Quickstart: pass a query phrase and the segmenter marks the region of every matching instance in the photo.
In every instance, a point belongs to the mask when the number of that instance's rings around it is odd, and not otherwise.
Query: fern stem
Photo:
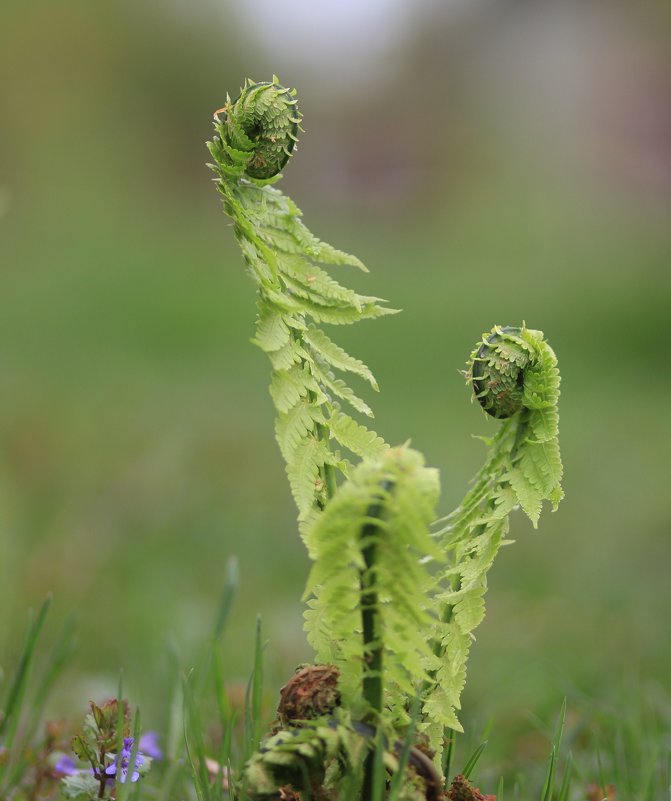
[[[363,696],[374,714],[382,711],[383,687],[382,675],[383,669],[383,652],[376,571],[378,555],[378,548],[375,534],[380,527],[376,521],[381,519],[381,514],[384,507],[382,499],[370,505],[366,515],[369,521],[362,528],[360,539],[362,546],[361,552],[364,560],[365,567],[360,573],[362,630],[363,634],[364,663]],[[388,492],[394,484],[389,481],[382,481],[381,486],[382,492]]]
[[[383,645],[376,572],[378,556],[378,547],[376,535],[384,506],[381,499],[369,506],[366,515],[368,521],[361,530],[360,541],[362,545],[361,551],[365,567],[360,571],[361,605],[364,669],[362,693],[376,725],[382,712],[383,704]],[[376,767],[377,767],[376,752],[373,748],[368,754],[365,762],[362,792],[362,801],[370,801],[374,798]],[[388,493],[393,487],[393,481],[386,480],[380,483],[381,492]]]

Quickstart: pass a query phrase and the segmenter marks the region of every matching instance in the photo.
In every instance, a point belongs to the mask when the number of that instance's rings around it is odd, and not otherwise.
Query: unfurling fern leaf
[[[320,661],[332,663],[340,668],[342,690],[349,704],[355,704],[361,684],[382,695],[396,722],[406,718],[406,702],[440,665],[432,652],[425,633],[431,622],[426,593],[432,582],[420,559],[428,555],[439,561],[443,558],[429,532],[439,494],[439,478],[436,470],[425,467],[423,457],[417,452],[406,447],[388,449],[379,459],[366,459],[357,467],[307,533],[307,543],[314,563],[305,592],[309,608],[305,615],[308,638]]]
[[[236,237],[258,292],[257,331],[253,341],[268,354],[272,365],[271,395],[278,412],[276,431],[304,532],[310,520],[335,492],[337,473],[346,473],[347,460],[331,448],[331,441],[357,456],[377,456],[385,444],[376,434],[360,425],[340,406],[340,400],[362,415],[373,416],[370,409],[334,371],[354,374],[378,389],[373,375],[362,362],[346,353],[328,337],[319,324],[348,324],[393,313],[379,298],[361,295],[335,281],[324,269],[325,265],[365,267],[358,259],[318,240],[302,223],[300,211],[290,199],[271,186],[295,149],[300,121],[294,91],[281,86],[275,76],[271,82],[257,83],[248,80],[235,101],[230,100],[215,115],[215,135],[208,145],[225,211],[232,218]]]
[[[540,331],[514,327],[497,327],[487,333],[472,354],[466,375],[478,400],[489,415],[503,420],[500,429],[491,440],[487,459],[459,507],[441,523],[435,537],[446,557],[446,564],[436,571],[433,599],[435,620],[433,633],[434,653],[443,660],[424,693],[425,727],[433,742],[439,743],[445,726],[459,728],[456,718],[460,695],[465,679],[465,667],[473,631],[484,616],[484,596],[487,586],[487,573],[501,545],[506,542],[509,513],[519,504],[536,527],[543,500],[549,500],[555,509],[562,496],[560,483],[562,472],[558,441],[558,416],[559,378],[556,357]]]

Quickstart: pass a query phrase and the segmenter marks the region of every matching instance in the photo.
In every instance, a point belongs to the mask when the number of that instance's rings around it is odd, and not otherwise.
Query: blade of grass
[[[233,742],[233,734],[236,722],[237,722],[237,713],[233,712],[228,720],[228,724],[223,731],[222,742],[219,754],[219,762],[223,765],[228,765],[231,761],[231,757]]]
[[[52,597],[49,593],[44,601],[35,620],[30,622],[25,643],[13,681],[9,689],[6,701],[4,705],[4,716],[0,720],[0,738],[6,733],[4,746],[7,751],[10,751],[20,716],[27,683],[36,645],[38,639],[52,601]]]
[[[215,696],[219,718],[219,722],[222,733],[226,732],[231,716],[231,711],[226,690],[223,671],[222,657],[218,650],[214,650],[212,663],[215,689]]]
[[[182,757],[182,750],[184,742],[184,704],[178,650],[174,642],[168,642],[167,653],[172,676],[172,690],[169,709],[169,716],[165,751],[166,761],[168,766],[163,775],[158,796],[158,801],[169,801],[173,794],[173,788],[178,777],[184,766],[184,761]]]
[[[224,763],[218,763],[218,767],[214,783],[215,798],[221,801],[224,797],[224,790],[226,778],[226,768]]]
[[[54,684],[67,662],[73,654],[75,649],[74,643],[75,621],[74,615],[70,615],[66,620],[60,635],[47,662],[47,666],[34,697],[33,707],[32,731],[34,732],[49,694]]]
[[[503,801],[504,797],[504,779],[502,775],[499,780],[496,797],[496,801]]]
[[[182,689],[183,699],[183,719],[185,748],[188,762],[191,768],[195,789],[199,801],[212,801],[205,759],[205,750],[202,738],[202,729],[190,685],[191,673],[183,679]],[[195,755],[192,751],[189,735],[189,730],[193,730],[194,736],[193,740],[195,751]]]
[[[123,697],[123,670],[120,670],[117,694],[117,726],[116,730],[117,748],[117,755],[120,754],[123,748],[123,741],[125,733],[125,707]]]
[[[30,746],[42,716],[43,710],[50,691],[63,668],[73,651],[72,643],[74,628],[74,620],[72,616],[67,619],[60,636],[53,649],[37,689],[30,703],[30,710],[27,723],[21,727],[20,738],[20,743],[17,742],[16,750],[19,754],[24,752]],[[17,787],[27,767],[25,759],[16,759],[8,779],[8,787]]]
[[[655,776],[660,757],[660,750],[656,744],[648,749],[648,758],[645,765],[644,776],[640,793],[641,801],[656,801],[654,788],[655,782]]]
[[[629,786],[629,761],[627,749],[625,742],[625,735],[623,731],[623,726],[619,725],[616,732],[614,750],[615,748],[614,758],[615,776],[618,788],[624,789]]]
[[[177,647],[173,641],[168,646],[168,655],[173,679],[173,689],[170,707],[168,730],[166,741],[166,757],[171,762],[176,761],[181,755],[181,746],[183,742],[184,720],[183,714],[184,708],[182,676],[180,670],[180,662]]]
[[[132,745],[125,778],[123,776],[121,750],[118,751],[116,757],[116,764],[115,785],[116,801],[126,801],[133,794],[134,801],[136,797],[136,792],[139,788],[140,781],[133,783],[132,778],[133,774],[136,769],[137,756],[139,748],[140,724],[140,714],[139,709],[136,709],[133,723],[132,734],[133,741]]]
[[[469,779],[479,760],[487,746],[488,742],[485,740],[477,747],[471,756],[467,761],[461,773],[466,779]]]
[[[259,615],[256,625],[255,647],[252,673],[246,689],[245,700],[245,729],[246,733],[245,754],[245,761],[258,749],[261,737],[261,711],[263,684],[263,666],[262,662],[263,650],[261,638],[261,619]]]
[[[541,801],[551,801],[555,773],[557,760],[557,753],[554,745],[552,745],[543,787],[541,794]]]
[[[125,734],[125,706],[123,698],[123,670],[119,671],[119,680],[117,694],[117,714],[116,737],[116,751],[117,767],[121,757],[123,746],[123,742]]]
[[[231,556],[227,563],[225,584],[221,600],[218,608],[218,612],[213,633],[213,641],[218,642],[223,635],[230,613],[235,595],[237,591],[239,581],[238,564],[236,556]]]
[[[557,762],[561,743],[566,713],[567,701],[565,697],[560,712],[552,744],[551,751],[542,792],[541,795],[541,801],[551,801],[554,790]]]
[[[218,605],[211,636],[201,660],[199,660],[199,669],[191,681],[193,688],[192,692],[195,698],[201,701],[207,684],[213,657],[222,640],[238,586],[238,572],[237,561],[236,557],[230,557],[227,563],[226,573],[223,591]]]
[[[607,796],[607,784],[606,777],[601,756],[601,750],[598,738],[595,734],[594,741],[594,747],[597,766],[597,772],[599,785],[604,796]]]
[[[571,784],[573,767],[573,759],[572,754],[570,751],[565,762],[561,786],[557,797],[557,801],[569,801],[569,793],[571,788]]]
[[[454,760],[457,732],[453,730],[445,729],[444,732],[450,732],[450,736],[445,738],[445,744],[442,756],[441,764],[444,780],[444,791],[447,791],[450,785],[451,768]]]
[[[181,761],[171,761],[169,764],[162,781],[158,796],[157,797],[157,801],[169,801],[173,795],[173,788],[177,777],[182,768]]]

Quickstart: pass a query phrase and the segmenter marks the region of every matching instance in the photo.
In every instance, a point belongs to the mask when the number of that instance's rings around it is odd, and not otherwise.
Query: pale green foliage
[[[258,292],[257,330],[253,341],[269,356],[273,370],[270,393],[277,410],[276,434],[287,468],[291,490],[298,507],[301,531],[335,491],[335,471],[346,475],[349,462],[337,447],[360,457],[376,456],[387,447],[382,439],[355,421],[343,408],[348,406],[361,414],[372,417],[371,409],[335,372],[356,374],[377,391],[377,383],[367,366],[334,343],[318,325],[323,324],[347,324],[392,313],[375,297],[361,295],[341,285],[326,272],[324,265],[347,265],[366,270],[361,261],[318,240],[302,223],[300,211],[290,199],[258,177],[259,142],[268,140],[279,163],[277,140],[285,136],[285,156],[291,152],[299,119],[293,94],[279,85],[276,78],[269,84],[246,83],[237,101],[227,100],[223,121],[215,120],[215,136],[208,146],[215,163],[210,165],[218,177],[217,187],[224,199],[224,209],[233,220],[235,234]],[[258,130],[268,122],[272,126],[267,136]]]
[[[347,409],[372,417],[372,410],[336,373],[353,374],[377,390],[375,379],[367,367],[328,338],[320,324],[346,324],[391,313],[376,297],[360,295],[336,282],[323,267],[329,265],[363,267],[359,260],[316,239],[302,223],[300,211],[291,200],[270,185],[294,148],[299,119],[293,94],[274,80],[265,84],[246,83],[235,103],[229,99],[215,123],[215,138],[208,144],[219,191],[259,296],[255,342],[269,357],[272,367],[270,393],[277,410],[276,433],[299,514],[299,525],[314,564],[307,585],[306,631],[319,660],[338,665],[346,706],[394,728],[410,725],[414,698],[418,700],[417,728],[427,734],[439,761],[446,728],[461,729],[457,716],[473,632],[483,619],[488,570],[507,535],[509,513],[520,505],[536,527],[545,499],[555,508],[561,498],[562,468],[557,437],[559,380],[555,356],[539,331],[501,326],[484,335],[473,354],[466,375],[486,413],[502,421],[490,441],[488,457],[458,509],[431,529],[439,488],[437,471],[425,467],[421,455],[406,447],[390,449],[384,440],[351,417]],[[316,722],[287,740],[280,734],[248,765],[248,780],[262,794],[276,792],[282,771],[319,771],[337,756],[341,762],[344,744],[333,727]],[[363,460],[353,469],[347,460],[348,454]],[[345,478],[338,488],[336,474]]]
[[[435,573],[433,594],[435,618],[441,622],[434,623],[433,639],[443,660],[424,702],[425,725],[434,742],[439,742],[444,726],[459,728],[455,713],[460,707],[459,699],[465,680],[467,659],[473,632],[484,616],[484,597],[487,587],[487,573],[501,545],[506,543],[509,513],[519,504],[536,527],[543,500],[549,500],[555,509],[562,496],[560,483],[562,472],[558,441],[558,419],[559,375],[554,354],[540,332],[523,328],[514,333],[494,328],[501,340],[494,345],[498,356],[523,365],[523,408],[500,423],[499,431],[488,441],[489,451],[485,463],[473,481],[472,487],[456,510],[443,521],[435,536],[448,562]],[[466,376],[472,381],[473,361],[479,352],[475,349]],[[491,333],[482,338],[488,344]]]
[[[307,544],[314,563],[305,592],[309,607],[305,615],[308,638],[319,660],[337,665],[341,671],[341,688],[350,705],[355,698],[361,678],[362,650],[361,615],[361,579],[367,570],[361,550],[372,542],[379,546],[374,568],[379,606],[377,612],[381,624],[377,639],[369,643],[368,648],[383,647],[385,658],[384,679],[385,699],[396,718],[405,717],[405,703],[415,694],[418,681],[427,680],[440,663],[432,652],[425,633],[431,625],[426,592],[431,585],[430,577],[420,559],[428,554],[440,561],[441,553],[428,533],[439,494],[439,478],[436,470],[425,467],[422,455],[406,447],[388,449],[378,460],[366,459],[357,467],[307,533]]]

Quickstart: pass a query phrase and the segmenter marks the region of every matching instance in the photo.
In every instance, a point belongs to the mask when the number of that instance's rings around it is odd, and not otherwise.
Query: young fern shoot
[[[418,680],[429,680],[429,671],[438,669],[440,662],[432,653],[425,634],[433,624],[425,593],[432,580],[421,560],[428,555],[442,563],[442,553],[429,532],[439,494],[438,471],[425,467],[422,455],[406,446],[388,450],[380,459],[363,460],[311,528],[308,541],[314,561],[305,592],[309,608],[305,615],[308,638],[320,661],[336,664],[341,672],[341,685],[348,707],[356,707],[363,663],[363,706],[358,713],[392,717],[392,722],[405,722],[407,701],[415,695]]]
[[[381,438],[357,422],[344,410],[348,407],[370,418],[373,411],[334,371],[355,374],[377,391],[378,385],[367,366],[334,343],[323,330],[322,324],[344,325],[393,313],[380,298],[361,295],[341,285],[327,273],[323,265],[350,266],[366,271],[360,260],[317,239],[302,222],[300,209],[287,197],[272,186],[296,146],[301,116],[296,107],[295,90],[285,89],[274,76],[272,82],[258,83],[247,80],[235,102],[228,97],[225,106],[215,114],[215,137],[208,143],[218,190],[224,199],[224,209],[233,221],[235,235],[258,291],[256,343],[270,358],[272,369],[270,392],[277,411],[276,437],[285,461],[291,490],[297,505],[301,532],[336,491],[337,476],[349,473],[348,459],[333,443],[360,458],[380,455],[387,447]]]
[[[462,502],[449,516],[434,523],[439,491],[438,471],[426,467],[422,455],[406,446],[391,449],[382,438],[351,417],[351,412],[372,416],[371,410],[335,372],[354,374],[378,390],[369,368],[334,343],[321,326],[348,324],[393,313],[380,298],[361,295],[333,280],[324,266],[365,268],[358,259],[319,241],[306,227],[295,204],[272,185],[295,149],[300,120],[294,90],[285,89],[275,77],[269,83],[246,82],[235,102],[230,99],[215,115],[215,136],[208,144],[218,187],[259,298],[255,342],[270,358],[272,369],[270,392],[277,411],[276,434],[298,510],[299,527],[313,564],[304,595],[308,638],[330,681],[327,689],[301,686],[301,721],[280,717],[284,726],[249,763],[245,776],[246,790],[259,797],[276,794],[287,781],[322,798],[337,798],[337,780],[345,766],[363,765],[359,796],[367,801],[374,796],[377,751],[371,750],[370,739],[386,743],[385,767],[393,773],[400,737],[416,728],[426,740],[438,766],[447,730],[462,729],[457,716],[473,632],[483,617],[488,571],[507,534],[509,513],[520,506],[536,527],[545,499],[555,508],[562,497],[558,426],[559,375],[556,358],[541,332],[522,327],[496,327],[484,336],[470,357],[466,378],[487,414],[502,422],[488,442],[490,452]],[[418,748],[407,763],[416,767],[399,799],[440,797],[440,775]],[[330,701],[306,712],[305,696],[312,692]],[[425,783],[425,793],[416,794],[418,775]],[[333,687],[333,676],[340,676],[337,693]]]
[[[485,462],[460,505],[447,518],[438,522],[434,536],[445,560],[434,573],[434,584],[430,593],[434,623],[432,633],[433,653],[441,659],[441,665],[423,691],[424,728],[439,751],[444,727],[461,730],[456,714],[466,675],[466,662],[475,629],[484,618],[484,597],[487,587],[487,573],[508,533],[510,513],[519,505],[536,527],[545,499],[556,509],[563,495],[561,487],[562,469],[558,439],[559,374],[555,355],[541,332],[521,327],[496,327],[485,335],[471,355],[466,375],[476,397],[488,414],[503,421],[495,435],[488,440],[489,450]]]

